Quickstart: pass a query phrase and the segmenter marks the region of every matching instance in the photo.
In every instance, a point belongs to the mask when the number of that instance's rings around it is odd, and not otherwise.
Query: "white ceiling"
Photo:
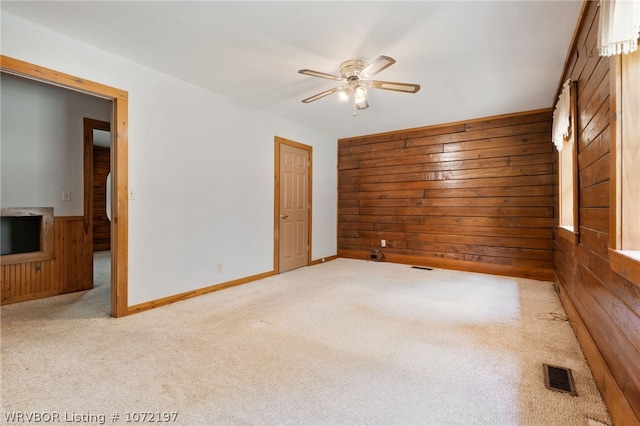
[[[307,1],[231,1],[116,1],[110,2],[88,1],[4,1],[0,3],[2,10],[67,36],[239,101],[339,138],[549,107],[553,104],[572,35],[583,1],[373,1]],[[341,103],[335,94],[308,104],[301,103],[302,99],[333,87],[337,82],[298,74],[299,69],[306,68],[338,75],[340,63],[349,59],[371,60],[380,55],[392,56],[398,63],[376,75],[376,79],[420,84],[422,88],[416,95],[372,89],[368,97],[371,108],[353,114],[353,105]]]

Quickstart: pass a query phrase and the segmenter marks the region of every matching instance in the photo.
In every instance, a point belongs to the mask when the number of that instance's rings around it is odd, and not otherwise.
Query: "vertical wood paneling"
[[[339,168],[338,249],[341,256],[366,258],[373,249],[381,249],[388,260],[405,263],[418,263],[451,268],[550,279],[553,267],[554,185],[554,154],[551,141],[551,110],[540,110],[466,122],[339,140]],[[386,248],[380,248],[380,239],[386,239]]]
[[[93,251],[101,251],[110,249],[110,223],[106,215],[106,180],[110,170],[110,148],[94,146],[93,155]]]
[[[89,241],[84,231],[84,221],[83,217],[56,217],[55,237],[56,241],[55,251],[55,276],[58,281],[59,288],[63,293],[90,289],[93,287],[93,251]]]
[[[1,304],[7,304],[30,300],[82,290],[91,289],[93,285],[93,256],[90,243],[85,237],[83,226],[83,217],[55,217],[54,222],[54,260],[39,261],[1,265]]]
[[[587,359],[594,372],[594,376],[615,424],[628,425],[640,424],[640,289],[611,270],[608,256],[611,206],[610,191],[611,176],[610,163],[611,125],[610,100],[612,91],[610,75],[610,59],[599,57],[595,48],[599,17],[598,2],[589,1],[578,25],[578,33],[562,81],[570,78],[577,81],[578,104],[578,154],[580,239],[575,245],[556,237],[554,248],[555,273],[563,291],[563,303],[573,318],[572,322],[583,345]]]

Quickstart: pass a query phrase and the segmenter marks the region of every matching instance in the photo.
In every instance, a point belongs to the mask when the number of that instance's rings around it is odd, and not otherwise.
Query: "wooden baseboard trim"
[[[428,266],[438,268],[490,274],[497,275],[527,278],[545,281],[554,281],[554,274],[552,269],[520,267],[515,266],[466,261],[451,259],[437,258],[417,256],[399,255],[390,253],[384,253],[386,262],[415,265],[418,266]],[[338,250],[339,257],[367,260],[369,259],[370,252],[355,250]]]
[[[640,422],[617,383],[612,373],[608,367],[597,346],[578,312],[575,308],[561,282],[556,276],[554,281],[558,288],[560,300],[568,317],[575,334],[594,377],[597,386],[608,410],[614,425],[634,425],[639,426]]]
[[[311,266],[327,262],[334,260],[338,258],[338,255],[334,255],[332,256],[326,257],[314,260],[312,260],[309,266]]]
[[[58,290],[50,290],[36,293],[32,293],[20,296],[7,298],[6,300],[2,300],[0,304],[4,306],[4,305],[8,305],[12,304],[17,303],[27,302],[41,299],[60,295],[69,293],[62,293]]]
[[[275,271],[270,271],[250,276],[230,281],[175,295],[131,306],[128,308],[127,315],[138,313],[170,304],[176,302],[189,299],[194,297],[240,285],[265,278],[275,275]]]
[[[133,314],[141,312],[163,306],[176,302],[232,287],[244,284],[271,276],[276,275],[276,271],[269,271],[263,273],[223,283],[218,284],[195,290],[146,302],[136,305],[130,306],[127,311],[127,315]],[[326,262],[337,259],[339,255],[334,255],[327,257],[318,259],[311,261],[310,266]]]

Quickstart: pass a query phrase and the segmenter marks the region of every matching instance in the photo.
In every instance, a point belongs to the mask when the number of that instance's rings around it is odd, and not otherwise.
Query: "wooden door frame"
[[[112,256],[111,269],[112,275],[111,294],[111,315],[115,317],[125,316],[128,312],[128,92],[115,88],[12,58],[0,54],[0,72],[14,75],[80,92],[112,101],[112,153],[111,157],[113,213],[111,231]]]
[[[309,169],[308,188],[308,204],[307,223],[308,227],[307,231],[308,235],[307,266],[311,264],[312,254],[312,185],[313,178],[312,169],[313,160],[312,162],[313,147],[307,145],[276,136],[274,144],[275,146],[275,152],[274,159],[275,163],[274,186],[274,249],[273,270],[274,274],[279,274],[279,265],[280,255],[279,251],[280,237],[280,163],[281,145],[286,145],[307,151],[309,158],[308,171]]]

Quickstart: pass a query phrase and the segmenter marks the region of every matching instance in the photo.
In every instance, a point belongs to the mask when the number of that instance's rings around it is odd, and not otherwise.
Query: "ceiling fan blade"
[[[392,65],[396,62],[393,58],[386,56],[380,56],[375,59],[366,67],[358,74],[365,79],[371,77],[382,71]]]
[[[311,76],[316,77],[324,78],[339,81],[344,81],[344,78],[340,76],[337,76],[317,71],[306,69],[302,69],[298,71],[298,73]]]
[[[338,91],[343,88],[341,87],[335,87],[333,88],[328,90],[312,96],[301,101],[304,103],[309,103],[329,95]]]
[[[420,89],[420,84],[415,84],[403,83],[384,81],[370,81],[372,88],[410,93],[417,93]]]

